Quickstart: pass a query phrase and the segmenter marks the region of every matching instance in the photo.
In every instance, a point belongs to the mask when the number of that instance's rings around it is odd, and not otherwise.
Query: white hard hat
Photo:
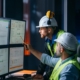
[[[64,33],[59,37],[58,38],[58,39],[53,40],[57,42],[58,42],[62,45],[67,49],[72,51],[76,51],[77,50],[78,42],[75,36],[70,33],[66,32]]]
[[[41,18],[39,22],[39,26],[36,26],[37,28],[42,27],[47,27],[51,26],[54,27],[58,26],[57,22],[53,16],[52,17],[52,13],[51,15],[49,14],[54,12],[47,11],[46,15]],[[48,21],[50,21],[50,24],[48,24]],[[49,16],[50,16],[50,17],[49,18]]]

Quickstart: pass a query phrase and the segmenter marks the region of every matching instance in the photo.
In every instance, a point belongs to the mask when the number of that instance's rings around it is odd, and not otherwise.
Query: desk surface
[[[31,74],[36,72],[36,70],[24,70],[17,72],[12,74],[12,75],[17,76],[21,76],[25,74]]]

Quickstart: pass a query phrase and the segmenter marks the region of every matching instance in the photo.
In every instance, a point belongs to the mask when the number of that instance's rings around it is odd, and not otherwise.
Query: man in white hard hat
[[[35,26],[40,29],[39,30],[39,31],[41,38],[45,38],[45,50],[46,54],[47,54],[54,57],[56,56],[55,54],[56,46],[56,42],[55,44],[54,39],[58,37],[65,32],[63,30],[59,30],[58,27],[58,25],[56,19],[54,17],[54,13],[50,11],[47,11],[46,15],[41,18],[39,22],[39,26]],[[41,78],[45,71],[46,74],[44,76],[44,80],[48,80],[51,74],[53,68],[50,67],[40,62],[37,72],[35,76],[32,77],[36,78],[34,79]]]
[[[53,41],[56,41],[57,42],[57,46],[56,49],[57,47],[56,51],[56,55],[60,56],[60,58],[54,58],[44,53],[42,53],[33,49],[31,46],[32,45],[26,44],[27,46],[27,50],[28,48],[30,52],[35,56],[44,64],[46,64],[50,66],[54,67],[54,70],[53,70],[49,80],[80,80],[79,78],[80,72],[79,73],[80,69],[80,66],[77,60],[76,52],[78,44],[78,42],[75,36],[70,33],[64,32],[66,33],[64,33],[58,38]]]

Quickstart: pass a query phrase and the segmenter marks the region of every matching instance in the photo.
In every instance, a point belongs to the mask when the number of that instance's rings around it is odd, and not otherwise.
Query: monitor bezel
[[[9,48],[5,46],[1,46],[3,47],[0,47],[0,49],[8,49],[8,60],[9,58]],[[9,71],[9,59],[8,61],[8,72],[1,75],[0,76],[0,77],[8,75]]]
[[[24,34],[24,40],[25,42],[26,30],[26,20],[21,20],[15,19],[11,19],[10,22],[10,26],[9,37],[9,45],[13,45],[20,44],[24,44],[22,43],[13,43],[15,44],[11,43],[10,44],[10,40],[11,28],[11,20],[21,21],[25,22]]]
[[[8,70],[9,74],[15,73],[24,69],[24,46],[20,45],[22,46],[19,45],[15,46],[14,45],[10,47],[9,50],[9,65],[10,65],[10,48],[17,48],[22,47],[23,49],[23,69],[13,70],[15,71],[9,71],[10,66],[9,67],[8,65]]]
[[[7,40],[7,44],[1,45],[0,46],[4,46],[9,45],[9,36],[10,28],[9,30],[10,26],[10,23],[11,19],[7,18],[0,17],[0,19],[9,20],[8,28],[9,26],[8,31],[8,35],[7,33],[8,37]]]

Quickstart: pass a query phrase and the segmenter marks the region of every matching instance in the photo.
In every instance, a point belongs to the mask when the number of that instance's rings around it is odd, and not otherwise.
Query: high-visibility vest
[[[69,64],[73,64],[75,66],[80,70],[80,66],[76,58],[71,60],[70,60],[62,64],[61,63],[61,59],[58,61],[54,68],[50,77],[50,80],[59,80],[59,77],[60,73],[62,70],[63,69]],[[60,64],[61,64],[61,65],[60,66]]]
[[[54,54],[56,51],[56,42],[51,46],[53,46],[52,50],[50,44],[51,43],[47,42],[47,46],[50,52],[51,56],[54,56]],[[57,38],[65,32],[63,30],[59,30],[57,34],[56,33],[56,38]]]

